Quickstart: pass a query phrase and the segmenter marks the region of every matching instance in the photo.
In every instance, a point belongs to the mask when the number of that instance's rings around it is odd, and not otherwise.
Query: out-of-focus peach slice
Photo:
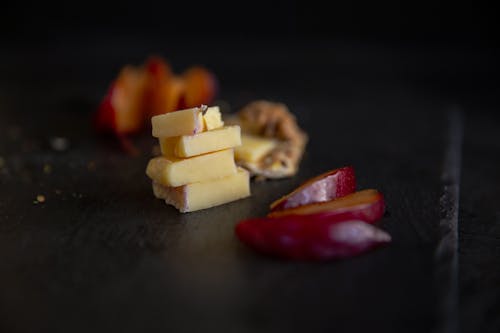
[[[131,66],[126,66],[120,73],[117,79],[111,85],[106,95],[102,100],[95,118],[95,125],[98,130],[111,132],[118,135],[133,133],[142,129],[144,122],[142,110],[142,104],[146,80],[146,76],[142,70]]]
[[[165,113],[174,111],[184,109],[184,107],[180,107],[185,85],[184,81],[177,77],[173,77],[168,84],[163,87],[164,94],[166,99],[165,109]],[[200,105],[193,105],[186,108],[198,106]]]
[[[201,67],[191,67],[182,75],[176,76],[167,62],[161,58],[155,56],[149,58],[144,66],[138,67],[127,66],[121,70],[118,76],[112,83],[93,117],[94,126],[98,131],[111,133],[119,139],[125,151],[135,154],[139,152],[127,136],[139,132],[146,128],[146,124],[150,125],[150,119],[154,116],[178,110],[199,106],[203,104],[211,104],[215,96],[217,84],[215,76],[209,71]]]
[[[187,108],[197,106],[204,104],[208,105],[212,103],[217,91],[217,81],[215,77],[211,72],[204,68],[199,66],[193,66],[183,73],[181,78],[184,82],[184,88],[183,99],[179,108]]]
[[[174,76],[169,65],[160,57],[150,57],[144,66],[147,77],[147,82],[144,95],[144,103],[145,117],[150,117],[168,112],[167,108],[169,101],[169,97],[165,90],[170,86],[170,83]]]

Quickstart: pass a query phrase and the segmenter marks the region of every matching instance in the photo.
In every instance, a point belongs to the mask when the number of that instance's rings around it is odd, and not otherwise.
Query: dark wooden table
[[[204,332],[500,332],[500,118],[498,114],[498,59],[496,50],[461,46],[361,44],[329,41],[177,41],[137,37],[118,39],[97,38],[63,39],[49,43],[7,44],[0,54],[0,332]],[[252,99],[265,98],[286,102],[311,137],[299,174],[292,179],[252,184],[253,197],[205,211],[184,215],[154,199],[144,171],[154,140],[147,135],[135,139],[143,154],[135,158],[123,154],[112,140],[94,135],[89,119],[106,87],[123,64],[140,62],[153,52],[166,56],[179,71],[194,63],[203,63],[215,71],[221,82],[220,104],[233,112]],[[241,219],[265,214],[268,204],[312,175],[347,164],[355,166],[359,188],[377,188],[386,195],[387,213],[379,225],[393,236],[392,245],[349,260],[321,263],[288,262],[262,257],[245,248],[234,236],[234,225]],[[45,195],[45,203],[35,203],[37,195]]]

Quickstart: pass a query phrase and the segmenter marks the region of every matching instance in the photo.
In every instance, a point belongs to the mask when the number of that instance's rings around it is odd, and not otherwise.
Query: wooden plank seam
[[[440,239],[435,252],[435,275],[438,300],[437,304],[438,320],[436,332],[447,333],[459,333],[459,282],[458,278],[459,257],[458,252],[459,236],[458,232],[459,212],[460,179],[464,125],[464,115],[460,108],[454,106],[447,114],[447,122],[448,126],[441,177],[440,211],[439,232]]]

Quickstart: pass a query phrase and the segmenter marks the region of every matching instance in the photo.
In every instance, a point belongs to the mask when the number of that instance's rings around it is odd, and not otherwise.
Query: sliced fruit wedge
[[[186,107],[191,107],[203,104],[210,104],[214,99],[218,89],[217,81],[213,73],[212,73],[203,67],[197,66],[193,66],[184,72],[181,77],[184,82],[184,93],[181,97],[179,108],[183,107],[182,103],[184,103]]]
[[[294,208],[271,212],[267,217],[278,217],[292,215],[308,215],[310,219],[320,219],[325,217],[338,216],[345,220],[361,220],[370,223],[377,221],[383,216],[385,208],[385,204],[383,196],[379,191],[372,189],[359,191],[330,201],[305,205]]]
[[[304,260],[323,260],[348,258],[362,253],[391,241],[390,234],[360,220],[346,220],[337,216],[332,216],[320,219],[312,219],[307,215],[291,215],[277,218],[259,218],[242,221],[236,227],[235,232],[239,239],[248,246],[261,253],[289,259]]]
[[[198,106],[202,104],[211,104],[217,92],[218,83],[214,74],[205,68],[198,66],[191,67],[181,75],[175,75],[167,62],[159,57],[153,56],[148,59],[144,66],[139,67],[127,66],[122,69],[117,77],[112,83],[106,94],[103,98],[93,119],[96,130],[113,134],[118,137],[123,138],[127,135],[143,130],[151,117],[174,111]]]
[[[145,89],[143,105],[145,116],[150,117],[172,111],[176,106],[168,108],[169,103],[172,99],[169,93],[174,79],[174,75],[168,63],[161,58],[153,55],[152,57],[148,58],[144,66],[145,71],[148,79]]]
[[[103,99],[95,116],[94,121],[95,126],[99,131],[110,132],[119,135],[133,133],[139,131],[142,127],[144,122],[142,110],[142,104],[146,79],[143,71],[135,67],[127,66],[120,73],[117,79],[111,85],[106,95]]]
[[[270,207],[271,211],[277,211],[296,207],[314,203],[324,202],[347,195],[355,191],[356,183],[354,170],[352,166],[348,166],[332,170],[310,179],[293,191],[272,203]]]

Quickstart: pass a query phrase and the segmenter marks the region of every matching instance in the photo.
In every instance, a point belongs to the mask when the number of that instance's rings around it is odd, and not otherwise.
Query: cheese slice
[[[218,106],[214,106],[212,107],[208,107],[206,111],[203,116],[204,120],[205,128],[208,131],[215,129],[220,128],[224,126],[224,122],[222,121],[222,117]]]
[[[177,137],[164,138],[160,138],[160,146],[162,154],[168,156],[173,155],[179,157],[190,157],[207,153],[235,147],[241,145],[240,126],[229,126],[200,133],[194,135]]]
[[[204,106],[177,111],[155,116],[151,118],[152,126],[152,134],[154,137],[163,138],[187,135],[192,135],[207,130],[211,130],[223,127],[224,123],[218,106],[209,107]]]
[[[236,148],[235,149],[235,157],[237,161],[250,162],[258,162],[272,150],[277,146],[276,140],[250,135],[243,134],[241,137],[242,145]]]
[[[233,148],[220,151],[184,159],[171,156],[163,156],[154,158],[149,161],[146,172],[149,178],[158,183],[165,186],[180,186],[191,183],[211,180],[236,174],[236,166],[234,160]]]
[[[185,135],[192,135],[203,131],[204,127],[204,122],[201,110],[201,108],[190,108],[192,109],[181,110],[151,117],[152,129],[152,136],[157,137],[171,137]]]
[[[157,198],[164,199],[166,203],[172,205],[182,212],[190,212],[213,207],[250,196],[249,174],[245,169],[238,168],[237,173],[233,175],[209,181],[193,183],[177,187],[170,187],[164,186],[153,181],[152,185],[154,194]]]

